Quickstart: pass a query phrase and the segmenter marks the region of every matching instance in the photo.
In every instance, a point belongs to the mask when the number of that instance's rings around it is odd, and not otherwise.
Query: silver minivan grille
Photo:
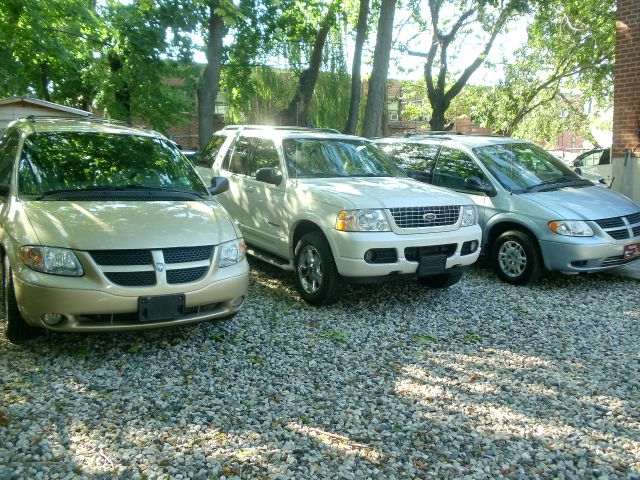
[[[640,236],[640,211],[631,215],[594,220],[608,235],[617,240],[623,240]]]
[[[454,225],[458,222],[460,215],[461,207],[458,205],[454,206],[439,206],[417,207],[412,207],[390,208],[389,210],[393,217],[394,221],[398,228],[405,229],[409,229],[448,226]]]

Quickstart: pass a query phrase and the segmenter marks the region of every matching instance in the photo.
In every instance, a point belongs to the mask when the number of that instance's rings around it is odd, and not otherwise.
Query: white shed
[[[19,118],[23,118],[31,115],[38,116],[65,117],[88,117],[92,115],[90,112],[70,107],[39,99],[26,97],[9,97],[11,98],[0,99],[0,130],[6,127],[12,121]]]

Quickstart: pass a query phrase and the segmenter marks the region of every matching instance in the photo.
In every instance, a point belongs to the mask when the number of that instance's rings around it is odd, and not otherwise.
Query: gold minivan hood
[[[24,201],[23,207],[41,245],[70,248],[78,250],[117,249],[149,249],[186,246],[213,245],[236,238],[234,227],[223,208],[215,201],[49,201]]]

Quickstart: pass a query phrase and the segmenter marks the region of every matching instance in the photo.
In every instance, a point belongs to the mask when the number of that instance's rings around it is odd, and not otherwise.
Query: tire
[[[539,279],[543,271],[542,258],[536,241],[531,235],[519,230],[511,230],[503,233],[498,237],[494,243],[492,251],[492,263],[499,277],[506,282],[516,285],[524,285],[532,283]]]
[[[446,288],[451,286],[459,282],[463,275],[463,271],[456,271],[452,272],[444,273],[437,275],[417,278],[419,282],[424,285],[433,288]]]
[[[331,249],[325,237],[319,232],[310,232],[301,237],[295,249],[294,263],[295,281],[298,291],[303,300],[314,306],[325,306],[336,302],[342,293],[343,280],[337,270]]]
[[[5,257],[2,263],[2,279],[3,277],[2,285],[4,305],[5,329],[5,335],[10,342],[16,344],[23,343],[40,335],[42,331],[26,322],[22,316],[19,310],[15,295],[12,272]]]

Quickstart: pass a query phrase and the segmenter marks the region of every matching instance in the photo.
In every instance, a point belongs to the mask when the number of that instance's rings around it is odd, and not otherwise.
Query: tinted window
[[[251,148],[248,139],[244,138],[239,138],[235,143],[232,149],[229,150],[228,158],[226,158],[224,163],[227,164],[227,170],[233,173],[245,175],[248,175],[250,168],[250,160]]]
[[[49,191],[68,189],[78,190],[87,188],[114,187],[147,187],[171,189],[206,194],[204,186],[191,166],[174,146],[164,139],[138,135],[123,135],[107,133],[85,132],[50,132],[32,134],[26,139],[19,165],[19,184],[20,194],[36,195]]]
[[[482,171],[475,161],[462,151],[446,147],[442,147],[439,155],[434,173],[433,184],[444,187],[459,190],[472,191],[466,187],[465,181],[467,178],[475,176],[484,179],[484,175]]]
[[[281,173],[280,164],[280,159],[274,143],[272,140],[259,138],[250,138],[250,143],[252,147],[252,158],[250,172],[251,177],[255,177],[257,170],[264,168],[273,168],[277,174]]]
[[[11,176],[19,142],[19,136],[16,132],[12,134],[4,137],[0,142],[0,185],[5,186],[9,186],[11,182]]]
[[[430,145],[415,143],[397,143],[395,144],[381,145],[384,151],[393,157],[397,164],[403,169],[431,173],[435,162],[439,147],[438,145]]]
[[[368,141],[337,138],[292,138],[283,140],[283,149],[289,174],[295,177],[318,177],[322,178],[335,177],[383,177],[387,176],[404,177],[404,174],[385,153]]]
[[[203,166],[201,167],[211,168],[220,149],[227,138],[226,136],[220,135],[215,135],[205,148],[202,153],[199,157],[198,161],[198,165]]]

